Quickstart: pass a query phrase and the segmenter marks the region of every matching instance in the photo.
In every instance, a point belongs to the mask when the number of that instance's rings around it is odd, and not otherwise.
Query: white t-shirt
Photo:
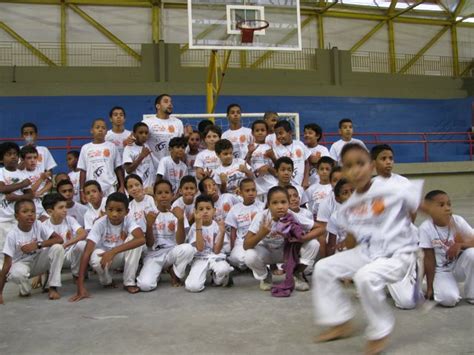
[[[276,138],[276,134],[274,133],[270,133],[272,134],[268,134],[265,139],[265,143],[272,148],[276,146],[282,145],[281,144]]]
[[[94,208],[93,204],[88,203],[87,206],[87,210],[84,215],[84,226],[86,230],[90,230],[97,219],[100,216],[101,212],[105,212],[106,199],[105,196],[102,200],[100,205],[98,209]]]
[[[323,200],[331,194],[332,188],[331,184],[322,185],[318,183],[310,186],[305,192],[306,198],[308,202],[308,207],[315,219],[317,217],[318,213],[319,206]]]
[[[340,243],[345,240],[347,236],[347,232],[345,228],[340,222],[338,217],[341,204],[337,203],[335,210],[330,217],[326,227],[327,232],[335,235],[336,237],[336,244]]]
[[[396,183],[409,183],[409,180],[403,176],[399,175],[400,174],[391,173],[391,176],[388,178],[383,177],[379,175],[375,176],[372,181],[379,180],[383,182],[384,182],[388,181]]]
[[[18,170],[14,171],[9,171],[4,167],[0,169],[0,181],[7,185],[15,184],[20,182],[27,178],[23,171]],[[4,194],[0,193],[0,222],[14,221],[14,202],[7,201]],[[23,190],[17,190],[12,193],[19,196],[23,195]],[[30,185],[27,189],[31,189]]]
[[[423,222],[419,228],[420,243],[419,248],[434,249],[436,264],[436,271],[449,271],[453,270],[454,262],[456,260],[448,260],[446,254],[448,250],[455,242],[455,237],[458,236],[472,240],[474,237],[474,230],[465,220],[465,219],[458,215],[453,215],[452,218],[451,224],[448,226],[441,227],[434,224],[431,218]]]
[[[164,180],[168,180],[171,184],[173,188],[173,193],[176,193],[178,191],[181,178],[187,174],[188,168],[186,164],[181,160],[176,164],[170,156],[166,156],[160,160],[156,174],[161,175]]]
[[[184,197],[180,197],[174,201],[171,207],[171,211],[172,210],[176,207],[178,207],[182,209],[183,210],[187,220],[189,221],[194,212],[195,200],[197,198],[194,198],[192,203],[188,205],[185,204],[183,198]]]
[[[264,210],[264,204],[257,200],[253,204],[249,205],[245,205],[242,203],[233,206],[229,212],[225,220],[226,225],[235,228],[237,233],[237,238],[235,242],[241,244],[243,243],[245,236],[252,221],[258,212]]]
[[[57,164],[54,159],[47,147],[41,146],[35,146],[38,152],[38,168],[42,171],[47,171],[53,169],[57,166]]]
[[[223,133],[221,138],[229,140],[233,146],[233,152],[234,158],[246,159],[245,158],[248,151],[248,145],[252,143],[253,139],[252,130],[246,127],[242,127],[236,130],[230,130],[232,129],[227,130]]]
[[[49,239],[54,232],[51,228],[47,226],[36,220],[33,224],[32,228],[29,232],[25,232],[19,229],[17,225],[7,234],[3,251],[4,254],[10,256],[12,259],[13,263],[23,260],[29,259],[33,259],[38,250],[33,251],[32,253],[26,254],[21,251],[21,247],[34,241],[45,241]]]
[[[349,143],[354,143],[358,144],[362,146],[367,150],[367,148],[364,143],[361,140],[353,138],[349,141],[345,141],[341,139],[332,144],[330,150],[330,156],[339,164],[341,164],[341,159],[340,154],[344,146]]]
[[[211,225],[207,226],[202,225],[202,236],[205,243],[204,248],[202,252],[197,251],[194,257],[204,258],[208,258],[212,256],[216,256],[213,251],[213,249],[219,235],[219,227],[216,221],[212,221]],[[194,246],[196,246],[196,226],[194,223],[190,228],[187,237],[187,241]],[[221,253],[217,255],[225,259],[225,254]]]
[[[265,153],[272,148],[267,144],[258,144],[256,148],[252,154],[250,161],[251,168],[254,173],[263,166],[268,166],[272,167],[273,163],[270,158],[265,157]],[[267,194],[270,188],[274,186],[278,185],[278,181],[275,176],[269,173],[261,175],[257,175],[255,180],[257,188],[257,195]]]
[[[154,159],[153,154],[149,154],[144,158],[138,166],[133,173],[134,173],[142,178],[144,188],[154,187],[153,186],[156,178],[155,173],[157,169],[158,165],[157,161]],[[123,154],[123,164],[133,163],[138,157],[145,146],[152,150],[146,143],[144,146],[139,146],[134,143],[132,145],[128,145],[124,147]],[[125,172],[126,176],[128,174]]]
[[[145,232],[146,230],[146,213],[152,212],[159,213],[155,205],[153,197],[149,195],[145,195],[143,201],[137,202],[134,198],[129,204],[129,211],[128,215],[133,218],[136,224]]]
[[[96,244],[96,248],[108,251],[123,244],[128,235],[135,230],[140,228],[130,216],[126,216],[123,222],[118,225],[113,225],[109,220],[107,216],[104,216],[97,220],[94,224],[88,235],[87,240],[90,240]]]
[[[303,181],[304,175],[305,162],[310,155],[310,153],[306,146],[299,140],[293,140],[292,144],[286,145],[278,145],[273,147],[273,150],[277,159],[281,157],[290,157],[294,164],[293,180],[296,184],[301,185]]]
[[[310,210],[309,210],[305,208],[301,207],[298,213],[293,211],[295,214],[301,217],[302,217],[313,220],[313,215]]]
[[[158,118],[156,115],[143,115],[143,121],[149,128],[149,137],[147,143],[152,148],[152,153],[157,161],[161,160],[164,157],[169,155],[168,145],[170,140],[175,137],[183,136],[184,132],[183,124],[181,120],[175,117],[171,116],[167,119]]]
[[[330,158],[329,150],[324,146],[318,144],[317,146],[310,148],[312,147],[307,147],[310,153],[310,158],[313,156],[320,156],[318,157],[329,156]],[[312,184],[319,183],[319,176],[317,173],[317,169],[311,163],[309,174],[309,183]]]
[[[211,150],[206,149],[200,152],[199,152],[194,163],[194,168],[201,168],[205,170],[208,169],[214,172],[221,164],[220,160],[216,154],[215,151],[211,151]]]
[[[216,213],[214,218],[216,221],[225,220],[228,214],[233,206],[242,202],[236,195],[227,193],[225,193],[220,195],[218,200],[214,203],[214,206],[216,210]]]
[[[91,180],[97,181],[101,186],[103,192],[106,193],[117,184],[118,180],[115,171],[116,168],[122,166],[122,158],[119,154],[114,144],[106,141],[106,142],[98,144],[90,143],[85,144],[81,149],[78,164],[78,168],[86,172],[86,181]]]
[[[86,214],[88,210],[88,207],[77,202],[74,202],[74,205],[70,208],[68,208],[67,212],[67,216],[73,217],[80,225],[84,227],[85,225],[84,219]]]
[[[31,171],[26,169],[23,170],[24,175],[31,181],[32,185],[34,184],[40,179],[41,175],[45,170],[42,170],[39,165],[38,165],[35,170]],[[44,209],[41,202],[41,198],[34,198],[33,200],[35,204],[37,217],[38,216],[40,216],[44,211]],[[39,186],[36,191],[40,191],[46,185],[46,181],[43,181]]]
[[[284,238],[277,230],[277,226],[278,222],[272,219],[271,222],[271,230],[269,234],[258,243],[266,248],[273,249],[278,249],[283,247],[284,242]],[[271,219],[271,212],[267,208],[263,211],[258,213],[252,221],[249,227],[248,231],[257,234],[259,230],[262,223],[266,220]],[[297,214],[290,210],[288,210],[288,213],[294,216],[297,221],[302,227],[305,232],[311,231],[314,225],[314,221]]]
[[[352,195],[339,209],[338,222],[354,235],[368,257],[374,260],[380,257],[390,257],[395,254],[410,252],[417,250],[417,237],[416,232],[412,227],[410,215],[418,209],[421,199],[423,180],[417,180],[404,185],[388,182],[373,181],[368,191],[360,194],[355,191]]]
[[[194,155],[190,154],[188,150],[186,153],[185,162],[188,168],[187,176],[188,175],[192,175],[190,176],[196,177],[196,169],[194,165],[196,160],[196,158],[199,153],[198,153]]]
[[[328,223],[332,214],[336,209],[336,207],[339,203],[336,201],[335,196],[333,191],[332,190],[326,198],[325,198],[320,202],[316,217],[316,221]]]
[[[169,212],[159,212],[157,217],[154,223],[153,228],[154,242],[153,247],[149,248],[149,252],[151,253],[160,249],[164,249],[171,248],[177,245],[176,240],[176,236],[178,225],[178,220],[173,213]],[[184,218],[184,226],[185,230],[190,227],[186,218]]]
[[[73,199],[73,201],[80,203],[80,192],[79,194],[80,186],[80,172],[79,170],[77,171],[72,171],[68,173],[69,178],[73,185],[74,194]]]
[[[59,224],[53,224],[50,218],[49,218],[42,223],[51,229],[62,237],[64,243],[68,242],[75,237],[79,229],[83,227],[73,218],[69,216],[65,216],[67,217]],[[71,245],[69,248],[73,246]]]
[[[105,137],[105,141],[107,141],[113,143],[116,147],[119,154],[121,156],[123,155],[124,147],[124,141],[131,135],[131,131],[124,129],[125,130],[121,133],[116,133],[111,130],[108,130]]]
[[[234,158],[232,162],[229,166],[225,166],[221,165],[215,170],[214,175],[214,179],[217,184],[221,186],[222,182],[220,176],[221,172],[228,176],[226,193],[235,193],[238,188],[241,181],[246,178],[246,174],[240,171],[239,169],[241,165],[245,165],[250,171],[251,167],[242,159],[238,159]]]

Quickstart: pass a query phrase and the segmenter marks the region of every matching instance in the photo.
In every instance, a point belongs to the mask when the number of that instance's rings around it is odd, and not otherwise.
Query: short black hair
[[[80,154],[80,152],[76,150],[71,150],[73,151],[68,151],[66,155],[72,155],[76,158],[79,158]]]
[[[283,128],[286,132],[292,132],[293,130],[290,122],[286,120],[281,120],[276,123],[274,128],[275,130],[279,128]]]
[[[172,97],[168,94],[164,93],[165,94],[162,94],[156,97],[155,102],[155,108],[156,106],[156,105],[160,104],[162,99],[165,97],[170,97],[170,98]]]
[[[121,110],[123,113],[125,117],[126,115],[126,113],[123,107],[117,106],[115,106],[111,108],[109,112],[109,117],[111,118],[114,111],[117,110]]]
[[[214,122],[208,119],[204,119],[199,122],[197,128],[200,135],[204,136],[205,131],[208,126],[210,126],[214,125]]]
[[[393,150],[390,145],[384,144],[374,146],[371,150],[371,158],[372,160],[376,160],[379,154],[384,151],[387,150],[392,152],[393,155]]]
[[[155,193],[157,187],[162,184],[168,185],[170,188],[171,192],[173,192],[173,187],[170,181],[169,181],[165,179],[161,179],[161,180],[156,181],[153,187],[153,192]]]
[[[231,142],[227,139],[221,139],[215,143],[215,152],[218,156],[219,155],[225,150],[229,149],[233,149],[233,146]]]
[[[206,176],[199,182],[198,187],[200,193],[202,194],[206,194],[207,192],[205,190],[204,183],[206,180],[210,180],[214,182],[215,184],[215,182],[211,177],[207,176]]]
[[[46,195],[45,195],[42,200],[42,204],[43,208],[47,211],[49,209],[54,209],[57,203],[62,202],[67,202],[67,199],[60,194],[58,193],[50,193]]]
[[[200,195],[196,197],[195,204],[195,208],[197,208],[200,202],[201,203],[210,203],[212,207],[214,207],[214,203],[211,197],[207,195]]]
[[[213,124],[208,126],[204,129],[204,133],[203,136],[206,137],[209,132],[211,132],[216,133],[219,137],[219,139],[222,135],[222,129],[218,126]]]
[[[174,147],[179,147],[186,148],[187,146],[187,140],[183,137],[173,137],[169,142],[168,146],[169,148],[170,149]]]
[[[85,191],[86,188],[90,186],[93,186],[97,187],[98,191],[101,192],[102,192],[102,189],[100,183],[95,180],[89,180],[84,183],[83,190]]]
[[[331,166],[331,170],[336,164],[336,163],[331,157],[327,156],[324,156],[320,158],[316,164],[316,168],[319,169],[319,166],[322,164],[329,164]]]
[[[143,127],[147,127],[148,129],[148,125],[143,122],[138,122],[134,124],[133,129],[134,134],[138,129],[138,128]]]
[[[288,199],[288,192],[286,188],[279,186],[275,186],[269,189],[267,196],[267,206],[272,196],[276,193],[280,192],[284,193],[287,197]]]
[[[318,137],[319,135],[318,141],[322,138],[323,132],[322,128],[317,124],[315,123],[309,123],[304,126],[304,130],[311,130],[315,132]]]
[[[290,184],[290,185],[285,186],[285,188],[287,191],[291,190],[295,190],[300,198],[298,189],[294,186]]]
[[[448,195],[445,191],[441,190],[432,190],[425,195],[424,199],[427,200],[432,201],[436,196],[441,195]]]
[[[180,181],[179,188],[181,188],[187,183],[193,183],[196,187],[197,189],[197,183],[195,177],[191,175],[185,175],[187,176],[183,176]]]
[[[68,178],[69,179],[65,179],[58,182],[56,186],[56,190],[59,191],[59,188],[65,185],[71,185],[73,188],[74,186],[70,179]]]
[[[254,130],[256,125],[259,124],[263,124],[266,128],[267,132],[268,131],[268,127],[267,123],[263,120],[256,120],[252,123],[251,127],[252,133]]]
[[[294,163],[292,159],[288,157],[280,157],[280,158],[276,160],[274,167],[276,171],[279,170],[280,166],[283,164],[287,164],[291,166],[292,170],[294,170]]]
[[[19,211],[22,205],[28,203],[32,204],[35,208],[36,211],[36,207],[34,201],[30,199],[29,199],[24,198],[17,201],[14,206],[14,214],[16,215]]]
[[[37,154],[38,156],[38,151],[34,146],[30,145],[24,145],[20,150],[20,157],[23,159],[25,159],[27,154]]]
[[[337,166],[334,166],[331,170],[329,177],[330,180],[332,180],[332,178],[335,173],[342,172],[342,170],[341,166],[335,165]]]
[[[241,106],[239,104],[235,103],[230,103],[232,104],[228,105],[226,110],[227,114],[228,115],[230,111],[233,107],[238,107],[240,111],[242,111]]]
[[[99,121],[102,121],[105,125],[107,128],[107,123],[105,119],[101,118],[97,118],[93,120],[91,127],[94,127],[95,123]]]
[[[349,181],[347,179],[343,178],[341,178],[336,184],[334,188],[334,195],[337,197],[339,197],[341,193],[342,188],[344,185],[349,183]]]
[[[127,175],[125,178],[124,183],[125,187],[127,186],[127,182],[131,179],[134,179],[138,181],[143,185],[143,183],[142,179],[139,175],[135,174],[132,173],[132,174]]]
[[[239,188],[242,189],[242,186],[247,183],[252,183],[256,185],[255,181],[253,179],[249,178],[245,178],[241,180],[239,184]]]
[[[17,154],[18,156],[20,153],[20,149],[19,145],[14,142],[7,141],[7,142],[2,143],[2,145],[0,153],[0,160],[3,160],[4,155],[7,151],[14,150]]]
[[[342,128],[342,125],[345,123],[351,123],[352,125],[352,120],[348,118],[344,118],[340,120],[338,126],[340,128]]]
[[[34,131],[37,135],[38,133],[38,129],[36,125],[37,124],[35,124],[31,122],[26,122],[28,123],[24,123],[21,127],[21,135],[23,135],[23,132],[25,128],[33,128]]]
[[[340,156],[341,161],[345,155],[350,151],[352,150],[356,150],[363,151],[370,159],[370,155],[366,148],[357,143],[349,143],[345,145],[344,146],[341,151]]]
[[[121,203],[124,205],[125,209],[128,209],[129,204],[129,200],[127,196],[123,193],[119,192],[114,192],[108,196],[106,202],[106,207],[112,202],[116,202]]]

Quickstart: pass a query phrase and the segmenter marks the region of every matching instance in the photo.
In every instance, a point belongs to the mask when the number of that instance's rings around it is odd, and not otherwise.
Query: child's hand
[[[184,129],[184,135],[185,137],[189,137],[193,132],[193,129],[191,125],[186,125]]]
[[[176,207],[171,211],[173,214],[179,221],[184,220],[184,213],[183,209],[179,208],[180,207]]]
[[[41,198],[42,194],[41,192],[38,191],[34,192],[35,199],[36,198]]]
[[[48,172],[44,172],[40,174],[40,178],[41,180],[45,180],[49,179],[50,175],[50,173]]]
[[[253,152],[257,149],[259,145],[258,144],[256,145],[252,143],[248,145],[248,151],[247,156],[250,157],[252,156]]]
[[[130,146],[133,145],[133,144],[135,141],[136,140],[134,136],[132,135],[134,134],[130,134],[123,142],[123,146],[128,146],[126,145]]]
[[[108,266],[112,264],[113,259],[115,255],[113,251],[112,250],[108,251],[97,255],[101,257],[101,262],[100,260],[101,267],[105,270]]]
[[[448,260],[452,260],[456,259],[459,254],[461,250],[461,244],[457,243],[455,243],[447,250],[446,255],[448,259]]]
[[[203,177],[208,177],[212,178],[214,174],[213,171],[207,168],[204,170]]]
[[[264,156],[267,158],[271,159],[272,160],[276,160],[276,157],[274,151],[271,149],[270,149],[266,151]]]
[[[225,221],[222,219],[220,219],[217,223],[219,227],[219,232],[220,234],[224,234],[225,232]]]
[[[239,167],[239,171],[244,173],[248,173],[250,172],[246,165],[245,164],[241,164]]]
[[[77,294],[69,298],[69,302],[77,302],[81,300],[86,298],[90,298],[90,295],[87,290],[83,287],[79,288]]]
[[[256,175],[259,176],[263,175],[268,174],[270,167],[268,165],[264,165],[262,166],[256,170]]]
[[[146,221],[147,225],[153,225],[158,215],[158,213],[152,212],[148,212],[146,215]]]
[[[272,220],[271,216],[265,216],[262,221],[260,225],[260,229],[261,229],[265,236],[269,234],[271,232],[271,228]]]
[[[27,178],[27,179],[22,180],[21,182],[22,186],[26,188],[27,187],[31,185],[32,184],[31,180]]]
[[[26,254],[32,253],[34,251],[38,249],[37,242],[35,241],[33,241],[29,243],[24,245],[21,247],[21,251]]]
[[[144,158],[144,157],[148,156],[151,152],[151,151],[148,147],[144,146],[141,151],[140,154],[140,156]]]
[[[225,173],[221,173],[219,176],[219,177],[221,181],[221,183],[227,183],[228,179],[228,177]]]
[[[317,152],[314,154],[310,155],[310,163],[312,164],[316,164],[319,160],[321,157],[321,152]]]
[[[199,211],[195,211],[194,216],[195,220],[196,228],[201,228],[202,226],[202,213]]]

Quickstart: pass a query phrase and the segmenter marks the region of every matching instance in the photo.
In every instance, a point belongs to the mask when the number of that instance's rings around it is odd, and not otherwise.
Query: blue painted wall
[[[466,131],[471,125],[473,99],[421,100],[330,97],[307,97],[233,96],[220,96],[216,112],[224,112],[228,103],[238,102],[245,112],[262,112],[268,110],[292,112],[300,112],[301,126],[310,122],[315,122],[322,126],[325,132],[337,132],[337,122],[344,117],[350,117],[354,122],[354,127],[357,137],[357,132],[423,132]],[[89,136],[89,128],[93,118],[102,117],[106,118],[111,107],[116,105],[123,106],[127,113],[126,127],[130,129],[136,121],[141,120],[142,113],[154,113],[154,96],[63,96],[59,97],[0,97],[0,137],[18,137],[21,124],[29,121],[37,123],[41,136]],[[429,148],[430,160],[465,160],[469,158],[467,144],[433,144]],[[205,112],[205,98],[201,96],[190,96],[178,95],[173,97],[175,112],[184,113],[192,113]],[[422,145],[410,144],[399,144],[395,146],[398,162],[423,161],[423,152]],[[54,155],[63,170],[64,168],[64,150],[53,150]],[[66,142],[40,143],[46,145],[64,145]],[[393,139],[409,139],[406,137],[393,137]]]

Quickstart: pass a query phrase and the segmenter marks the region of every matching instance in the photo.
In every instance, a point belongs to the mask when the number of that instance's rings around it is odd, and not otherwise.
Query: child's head
[[[66,200],[67,201],[73,201],[74,193],[74,188],[72,182],[68,179],[67,179],[57,182],[56,188],[57,192],[63,196]]]
[[[351,195],[353,191],[353,188],[345,178],[341,178],[336,184],[334,187],[334,193],[336,201],[342,204],[343,203],[348,200]]]
[[[263,119],[266,123],[268,128],[268,132],[270,133],[274,132],[274,128],[279,119],[279,117],[277,113],[272,111],[268,111],[264,113]]]
[[[278,159],[277,159],[275,163],[275,166],[276,176],[280,184],[286,185],[290,184],[290,182],[292,178],[294,170],[294,164],[290,157],[282,157]]]
[[[286,187],[288,195],[289,204],[289,208],[294,212],[299,212],[300,208],[300,197],[298,191],[294,186],[290,185]]]
[[[227,106],[227,117],[231,125],[240,125],[241,117],[241,109],[240,105],[234,103]]]
[[[171,96],[167,94],[160,94],[155,100],[155,106],[157,114],[162,115],[169,116],[173,111],[173,105]]]
[[[97,181],[93,180],[89,180],[84,183],[83,192],[85,196],[86,201],[94,206],[100,206],[103,196],[102,190],[100,185]]]
[[[171,183],[167,180],[158,180],[154,185],[154,197],[157,208],[161,211],[166,211],[170,209],[173,198],[173,188]]]
[[[66,157],[68,168],[71,170],[75,170],[77,167],[78,160],[79,158],[80,152],[76,150],[71,151],[67,152],[67,156]]]
[[[109,111],[109,117],[112,124],[112,126],[119,127],[123,127],[123,126],[125,122],[125,115],[126,117],[125,111],[122,107],[116,106]]]
[[[304,126],[304,138],[305,144],[309,146],[309,147],[313,147],[317,145],[322,136],[323,132],[321,127],[315,123],[311,123]]]
[[[9,170],[16,170],[18,163],[19,158],[20,150],[19,146],[16,143],[12,142],[5,142],[2,144],[2,148],[0,160],[3,161],[3,166]]]
[[[144,123],[143,122],[139,122],[133,125],[133,136],[135,137],[136,141],[135,141],[137,145],[143,145],[148,139],[149,134],[149,130],[148,126]]]
[[[125,179],[125,187],[129,195],[134,199],[140,201],[142,200],[145,194],[141,177],[136,174],[129,174]]]
[[[371,150],[371,157],[375,164],[375,168],[378,175],[385,177],[390,177],[393,167],[394,161],[393,150],[388,144],[384,144],[374,146]]]
[[[54,177],[54,182],[56,186],[57,187],[60,182],[64,180],[69,180],[69,177],[67,173],[61,172],[59,173],[57,173]]]
[[[353,131],[353,127],[352,120],[348,118],[344,118],[339,121],[339,132],[343,140],[348,141],[353,138],[352,137]]]
[[[205,195],[201,195],[196,198],[195,207],[195,216],[197,213],[202,220],[203,225],[210,225],[212,222],[213,218],[215,214],[215,211],[213,199],[209,196]]]
[[[268,127],[266,122],[263,120],[257,120],[253,122],[251,127],[253,136],[254,136],[255,140],[256,143],[261,144],[265,143],[265,139],[267,135],[268,131]]]
[[[341,167],[336,165],[331,170],[329,177],[330,182],[333,189],[337,183],[342,177],[343,176],[342,169]]]
[[[61,222],[66,218],[67,214],[67,201],[65,197],[58,193],[51,193],[44,196],[42,201],[42,205],[50,217]]]
[[[23,229],[31,229],[36,219],[36,210],[34,202],[30,199],[21,199],[15,203],[14,210],[15,217],[18,222],[19,227]]]
[[[128,213],[128,209],[129,201],[126,195],[119,192],[115,192],[108,196],[106,202],[105,211],[107,216],[109,220],[112,225],[119,225],[123,222],[125,218]]]
[[[322,156],[316,164],[317,173],[320,179],[320,183],[323,184],[329,184],[330,182],[330,175],[331,171],[335,165],[335,161],[330,157],[326,156]]]
[[[197,192],[197,185],[196,180],[193,176],[189,175],[186,175],[180,180],[179,191],[182,196],[184,203],[188,205],[192,203]]]
[[[212,125],[205,128],[204,133],[204,138],[207,148],[214,151],[215,143],[221,138],[222,132],[221,128],[215,125]]]
[[[243,199],[243,203],[246,205],[250,205],[254,203],[256,198],[257,193],[255,181],[249,178],[245,178],[240,181],[239,187],[240,193]]]
[[[360,145],[355,143],[349,143],[344,146],[341,152],[341,158],[343,167],[342,169],[344,177],[352,184],[356,191],[363,192],[370,182],[372,177],[373,163],[371,160],[370,155],[366,149]]]
[[[188,140],[188,144],[190,151],[197,151],[199,148],[201,144],[201,136],[199,132],[200,131],[193,131],[189,136]]]
[[[219,194],[216,182],[210,177],[206,177],[200,181],[198,185],[199,190],[202,195],[206,195],[209,196],[215,201],[219,198]]]
[[[288,212],[289,206],[289,202],[288,191],[284,187],[275,186],[270,189],[267,196],[267,204],[268,208],[271,213],[273,219],[276,220],[285,216]]]
[[[289,121],[285,120],[280,120],[282,121],[278,121],[274,127],[274,129],[276,136],[277,140],[283,145],[287,145],[291,144],[293,140],[291,123]]]
[[[37,126],[33,123],[30,122],[23,124],[21,128],[21,135],[23,139],[24,139],[26,144],[35,144],[38,135],[38,131]]]
[[[198,124],[198,131],[200,134],[202,140],[206,139],[205,138],[205,131],[207,127],[212,126],[214,125],[213,121],[212,121],[208,119],[203,119],[205,120],[201,120]]]
[[[183,137],[175,137],[170,140],[168,147],[169,147],[169,149],[170,155],[173,160],[183,160],[185,156],[185,151],[187,144],[186,139]]]
[[[27,145],[20,149],[20,156],[24,164],[26,170],[31,171],[35,170],[38,164],[38,152],[36,148],[31,145]]]
[[[441,190],[434,190],[427,193],[424,199],[426,208],[428,213],[432,218],[435,224],[442,226],[448,225],[451,219],[452,215],[452,207],[450,199],[447,193]]]
[[[93,121],[91,129],[91,133],[94,141],[102,142],[105,140],[105,136],[107,132],[107,127],[106,122],[103,118],[98,118]]]
[[[232,164],[233,158],[233,148],[232,144],[229,140],[225,139],[221,139],[215,143],[215,151],[221,162],[223,166],[228,166]]]

